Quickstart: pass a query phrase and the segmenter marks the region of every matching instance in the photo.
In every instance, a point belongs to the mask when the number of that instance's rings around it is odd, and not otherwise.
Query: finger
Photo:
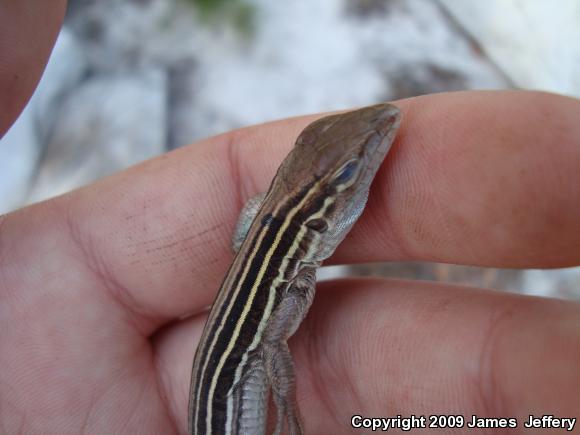
[[[39,80],[48,59],[64,17],[66,1],[62,0],[46,2],[41,2],[30,0],[0,2],[0,96],[0,137],[4,134],[17,117],[30,97]]]
[[[350,419],[352,415],[387,417],[435,414],[518,418],[520,428],[530,413],[578,417],[578,389],[580,385],[577,364],[580,353],[580,305],[573,303],[411,281],[345,280],[324,283],[305,322],[290,343],[296,364],[298,400],[308,433],[351,433]],[[187,418],[187,398],[190,372],[195,343],[191,343],[191,336],[198,338],[204,323],[202,315],[158,336],[156,353],[163,378],[161,385],[177,422],[185,426]]]
[[[307,417],[321,425],[332,418],[332,414],[347,417],[337,424],[342,427],[358,408],[368,416],[376,415],[445,414],[500,416],[513,416],[521,420],[534,413],[577,416],[580,381],[577,370],[580,339],[580,312],[578,304],[416,282],[388,282],[375,280],[361,283],[356,292],[354,280],[332,285],[333,292],[319,292],[319,299],[296,340],[296,360],[305,375],[302,406],[309,413]]]
[[[399,141],[374,184],[368,211],[338,254],[337,260],[417,259],[486,265],[521,266],[550,266],[576,264],[580,254],[576,248],[580,241],[580,126],[576,121],[580,108],[576,100],[544,94],[510,92],[506,93],[466,93],[442,95],[399,102],[405,113]],[[88,243],[105,259],[112,276],[122,276],[122,288],[142,290],[139,297],[149,308],[156,307],[166,313],[202,307],[210,302],[231,260],[230,237],[242,203],[249,197],[266,189],[278,165],[299,132],[312,118],[302,118],[243,130],[209,140],[106,181],[83,196],[75,219],[81,226],[80,234],[99,233],[99,238]],[[173,297],[166,297],[169,287]]]
[[[545,267],[577,264],[580,253],[575,248],[580,241],[580,184],[578,180],[580,126],[576,122],[580,109],[576,100],[547,94],[517,92],[440,94],[396,103],[405,111],[399,140],[373,184],[368,209],[337,254],[335,261],[370,261],[380,259],[416,259],[485,265]],[[315,118],[306,117],[272,123],[219,136],[155,159],[43,206],[64,231],[62,237],[73,234],[74,246],[81,247],[90,267],[133,312],[163,320],[201,309],[211,302],[231,260],[230,239],[242,203],[249,197],[266,189],[279,163],[303,127]],[[21,213],[10,222],[25,232],[30,225]]]
[[[580,264],[580,173],[580,123],[576,122],[580,114],[580,100],[550,94],[526,92],[480,92],[437,95],[401,102],[405,112],[398,142],[375,182],[365,218],[354,228],[350,243],[345,243],[339,258],[352,261],[389,259],[434,261],[497,267],[531,268],[572,266]]]

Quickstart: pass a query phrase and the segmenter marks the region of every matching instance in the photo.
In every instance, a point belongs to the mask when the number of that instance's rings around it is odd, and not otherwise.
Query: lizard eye
[[[360,164],[359,160],[350,160],[339,169],[334,175],[331,183],[338,187],[342,186],[345,188],[352,184],[358,175]]]

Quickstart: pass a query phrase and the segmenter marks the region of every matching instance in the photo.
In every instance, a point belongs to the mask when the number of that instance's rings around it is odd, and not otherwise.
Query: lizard
[[[294,146],[279,168],[267,192],[250,199],[243,208],[233,238],[233,248],[237,253],[225,277],[210,311],[193,363],[189,400],[188,427],[190,435],[223,434],[239,434],[256,435],[266,433],[268,406],[271,395],[277,411],[274,435],[281,434],[287,424],[290,435],[303,435],[304,431],[295,397],[296,384],[293,361],[287,343],[307,314],[315,293],[316,269],[334,252],[361,214],[365,206],[372,181],[393,143],[401,118],[399,108],[386,103],[321,118],[307,126],[298,137]]]

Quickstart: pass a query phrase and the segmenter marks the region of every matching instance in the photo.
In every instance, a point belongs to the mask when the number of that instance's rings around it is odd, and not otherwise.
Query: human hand
[[[211,302],[231,259],[230,236],[242,202],[265,188],[298,133],[313,117],[288,120],[229,133],[162,156],[73,193],[0,217],[0,428],[2,433],[185,433],[190,364],[205,320],[204,308]],[[432,283],[371,279],[353,279],[322,283],[310,313],[290,344],[297,365],[298,399],[308,433],[349,433],[352,414],[378,417],[439,414],[481,415],[517,417],[521,425],[530,413],[578,417],[580,306],[572,302],[541,299]],[[368,208],[332,261],[425,260],[499,267],[552,267],[580,265],[580,171],[579,101],[553,95],[519,92],[440,94],[396,103],[405,112],[398,141],[373,184]],[[21,88],[6,83],[11,73],[0,76],[0,89],[8,89],[2,127],[14,118],[34,84],[48,49],[32,50],[38,61],[27,69],[14,49],[2,64],[30,73]],[[49,39],[55,27],[45,26]]]
[[[205,313],[232,258],[229,239],[243,200],[266,188],[276,168],[299,132],[313,117],[303,117],[236,131],[175,151],[61,197],[17,211],[0,219],[0,425],[4,433],[185,433],[190,364],[205,320]],[[564,417],[577,416],[580,379],[576,365],[580,354],[580,305],[572,302],[521,296],[433,283],[376,279],[353,279],[322,283],[310,313],[290,344],[296,361],[298,398],[308,433],[349,433],[351,415],[376,416],[444,414],[507,416],[525,420],[530,413],[550,413]],[[580,264],[580,172],[579,105],[576,100],[546,94],[518,92],[444,94],[397,102],[405,114],[398,140],[374,182],[366,212],[335,255],[334,262],[390,260],[427,260],[500,267],[554,267]]]

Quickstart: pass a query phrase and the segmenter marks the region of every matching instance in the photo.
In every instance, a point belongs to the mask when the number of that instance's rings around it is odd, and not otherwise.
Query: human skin
[[[227,133],[169,153],[66,195],[0,217],[0,434],[113,434],[186,433],[189,380],[192,359],[210,304],[232,259],[230,237],[243,201],[265,189],[301,129],[319,115],[280,121]],[[296,362],[298,398],[307,433],[351,433],[350,418],[355,414],[374,416],[449,414],[515,417],[522,423],[530,414],[580,417],[580,304],[435,283],[379,279],[351,279],[320,283],[313,307],[290,345]],[[396,143],[375,180],[365,213],[332,259],[333,263],[422,260],[497,267],[558,267],[580,265],[580,106],[579,100],[535,92],[468,92],[435,95],[394,102],[403,110],[403,123]],[[27,61],[12,62],[2,53],[0,78],[11,77],[11,66],[36,65],[17,71],[27,84],[36,82],[49,51],[31,50]],[[34,86],[21,86],[20,95],[1,102],[6,119],[14,119]],[[34,37],[53,38],[62,17],[56,17],[54,26],[45,25]]]
[[[63,20],[66,2],[61,0],[51,0],[47,2],[40,2],[36,0],[9,0],[0,2],[0,136],[7,130],[14,121],[28,100],[37,84],[43,71]]]

